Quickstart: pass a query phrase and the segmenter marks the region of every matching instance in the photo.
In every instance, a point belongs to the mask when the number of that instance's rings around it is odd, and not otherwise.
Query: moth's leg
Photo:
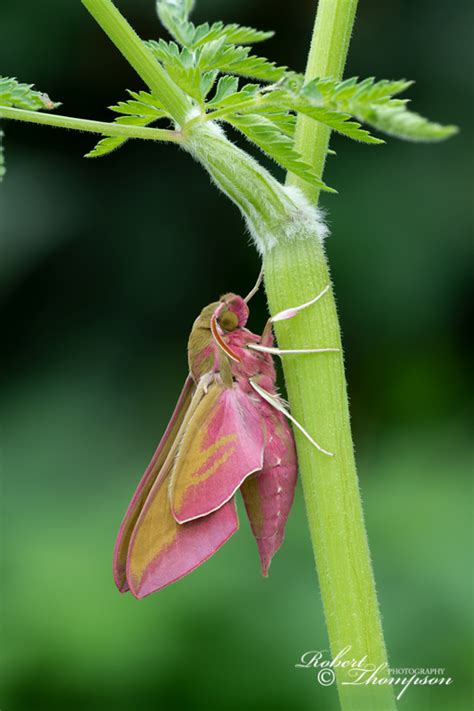
[[[291,307],[282,311],[278,313],[269,320],[272,322],[286,320],[292,318],[305,309],[313,305],[323,296],[329,291],[330,285],[328,284],[318,295],[311,300],[305,303],[295,307]]]
[[[259,344],[249,344],[247,348],[257,351],[268,353],[279,356],[293,354],[309,354],[331,352],[340,352],[340,348],[327,348],[305,349],[280,349],[276,347],[266,346]]]
[[[215,379],[215,373],[211,371],[204,374],[200,379],[198,383],[198,389],[202,389],[205,395],[207,394],[209,387]]]
[[[269,393],[259,385],[256,383],[254,378],[250,378],[249,382],[252,388],[269,404],[288,418],[304,435],[312,445],[325,455],[333,457],[335,455],[319,445],[293,416],[286,409],[279,399]]]
[[[262,333],[261,340],[261,345],[268,348],[272,342],[271,334],[272,332],[272,324],[275,322],[285,320],[292,318],[305,309],[313,305],[330,290],[330,285],[328,284],[318,295],[311,300],[305,303],[295,307],[291,307],[280,312],[268,319],[268,320]]]

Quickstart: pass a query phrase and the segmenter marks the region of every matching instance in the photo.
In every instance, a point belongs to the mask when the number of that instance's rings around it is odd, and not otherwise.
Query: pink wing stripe
[[[177,532],[171,543],[148,565],[138,585],[134,586],[133,580],[130,580],[130,590],[135,597],[142,598],[182,578],[211,557],[238,529],[238,520],[234,499],[210,515],[177,527]]]
[[[216,510],[228,501],[249,475],[261,469],[263,464],[264,444],[263,419],[253,400],[238,387],[224,389],[199,429],[189,441],[183,440],[174,468],[170,494],[172,513],[178,523],[183,523],[207,515]]]
[[[140,510],[153,483],[159,473],[156,466],[159,458],[168,442],[171,433],[181,413],[184,404],[195,384],[192,376],[188,375],[170,420],[155,452],[139,483],[122,521],[118,534],[114,550],[113,566],[114,578],[118,588],[121,592],[125,592],[129,589],[125,581],[125,556],[120,556],[122,546],[128,546],[129,540],[133,529],[129,526],[132,515],[138,517]]]

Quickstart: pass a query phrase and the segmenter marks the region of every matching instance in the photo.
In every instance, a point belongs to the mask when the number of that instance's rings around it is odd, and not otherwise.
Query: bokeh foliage
[[[241,532],[211,561],[182,582],[140,603],[115,591],[110,570],[111,550],[121,514],[172,408],[186,371],[186,337],[200,307],[226,290],[247,291],[259,268],[236,211],[216,192],[198,166],[174,147],[132,143],[106,160],[83,161],[92,139],[45,128],[8,124],[9,171],[0,193],[0,291],[3,329],[1,415],[4,520],[2,708],[14,711],[50,709],[298,709],[336,709],[334,690],[320,687],[311,673],[293,668],[303,651],[327,647],[321,611],[315,603],[314,573],[301,496],[297,497],[286,540],[266,582],[259,577],[257,554],[243,518]],[[468,87],[458,69],[469,64],[468,3],[380,2],[365,0],[361,5],[348,66],[349,75],[415,76],[416,107],[423,113],[460,125],[462,132],[454,141],[434,147],[389,142],[374,150],[335,138],[326,178],[341,194],[323,197],[332,231],[328,246],[344,334],[360,478],[390,658],[394,666],[444,667],[456,682],[451,687],[409,690],[400,705],[408,711],[463,709],[469,704],[469,634],[471,595],[468,558],[471,451],[468,436],[468,304],[472,251],[469,239]],[[26,78],[63,101],[64,113],[109,120],[105,107],[122,95],[124,86],[139,91],[141,84],[78,3],[44,2],[1,8],[0,71]],[[196,16],[277,29],[270,54],[280,63],[302,69],[314,12],[311,1],[299,4],[201,1]],[[161,32],[150,0],[119,5],[145,38]],[[265,323],[264,301],[257,298],[250,322],[255,331]]]

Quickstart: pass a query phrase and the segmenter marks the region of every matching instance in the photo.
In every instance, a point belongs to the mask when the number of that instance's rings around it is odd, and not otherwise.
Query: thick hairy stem
[[[329,354],[288,357],[284,359],[284,372],[292,413],[323,447],[335,453],[333,458],[325,457],[296,431],[299,464],[332,656],[336,657],[344,648],[350,647],[347,657],[362,661],[361,666],[378,669],[377,678],[385,677],[387,659],[358,484],[353,450],[345,376],[342,355]],[[302,229],[301,239],[281,240],[264,255],[265,282],[271,313],[306,302],[320,292],[330,280],[322,242],[315,227],[314,231]],[[308,61],[306,81],[321,76],[341,79],[358,0],[320,0]],[[282,349],[340,346],[340,330],[333,296],[331,291],[312,308],[290,321],[276,324],[278,343]],[[336,677],[341,705],[344,711],[389,711],[395,708],[393,693],[389,685],[350,685],[356,680],[349,670],[337,666]],[[300,115],[297,126],[296,147],[306,161],[322,175],[331,131],[326,127]],[[287,182],[299,187],[315,207],[319,195],[319,190],[290,175]]]
[[[386,655],[354,461],[343,360],[338,353],[286,356],[283,364],[291,412],[323,447],[334,453],[332,458],[319,452],[296,430],[299,469],[303,486],[311,538],[314,550],[331,651],[333,657],[350,645],[350,650],[344,658],[363,660],[362,666],[380,667],[377,677],[384,677]],[[268,252],[264,259],[266,287],[271,313],[306,302],[318,294],[329,281],[327,265],[320,241],[316,237],[279,244]],[[275,323],[279,348],[340,347],[340,334],[333,296],[329,292],[316,304],[289,321]],[[354,681],[347,669],[335,669],[342,710],[390,711],[395,708],[391,688],[387,686],[351,686],[344,682]],[[324,648],[324,640],[315,640],[314,649]]]

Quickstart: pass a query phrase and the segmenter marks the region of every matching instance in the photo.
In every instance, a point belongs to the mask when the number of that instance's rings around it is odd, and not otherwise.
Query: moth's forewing
[[[129,543],[136,522],[152,486],[161,472],[163,465],[179,431],[196,389],[193,379],[189,375],[186,380],[180,396],[166,430],[133,496],[122,522],[115,545],[113,567],[115,583],[121,592],[126,592],[128,588],[126,577],[126,562]]]
[[[272,558],[279,548],[283,540],[286,523],[293,500],[297,476],[297,462],[293,434],[287,422],[282,414],[262,404],[267,435],[263,470],[250,477],[243,483],[241,490],[251,527],[257,543],[263,576],[267,575]]]
[[[227,388],[222,384],[214,383],[200,402],[180,443],[178,455],[174,465],[170,485],[170,502],[174,518],[181,524],[205,516],[217,509],[230,499],[248,476],[262,468],[265,444],[262,419],[254,401],[238,387]]]
[[[168,478],[156,481],[141,512],[133,532],[128,550],[127,567],[127,579],[130,590],[135,597],[141,598],[166,586],[186,575],[213,555],[238,529],[238,520],[235,508],[235,501],[230,501],[209,516],[181,525],[176,522],[170,510],[168,488]]]

